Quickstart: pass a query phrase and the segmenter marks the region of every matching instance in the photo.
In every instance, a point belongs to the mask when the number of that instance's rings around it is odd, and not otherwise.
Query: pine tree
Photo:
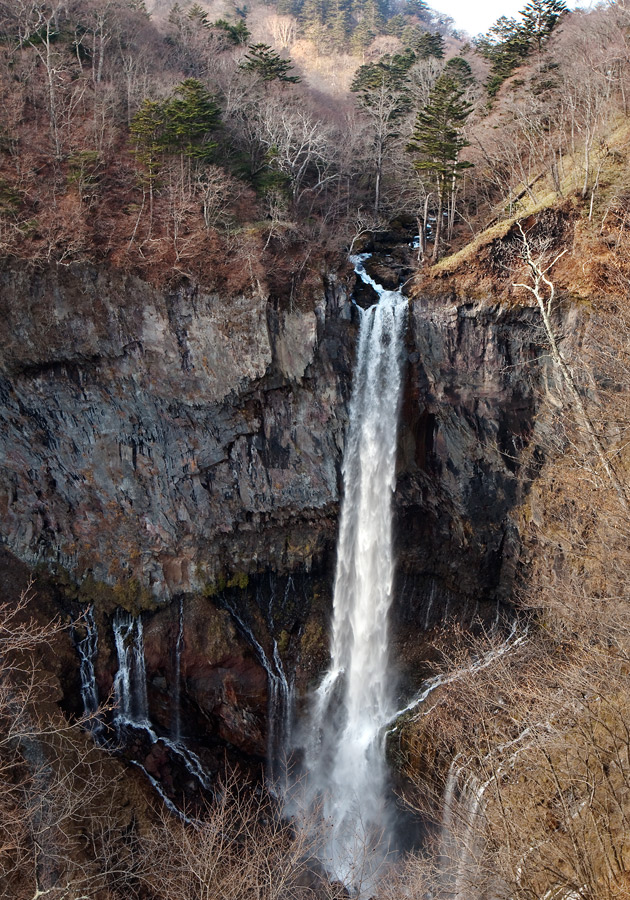
[[[391,17],[386,23],[385,27],[386,33],[400,38],[404,30],[407,25],[405,16],[399,13]]]
[[[412,137],[407,147],[408,151],[418,155],[413,165],[418,171],[430,173],[436,179],[437,207],[433,260],[437,259],[441,243],[443,211],[450,191],[453,195],[456,182],[466,168],[470,167],[471,163],[459,160],[459,153],[469,143],[464,137],[462,131],[472,107],[463,97],[465,89],[457,75],[445,71],[438,79],[431,93],[427,106],[418,112]]]
[[[300,14],[300,20],[304,34],[314,41],[318,44],[322,41],[325,28],[326,12],[326,5],[324,0],[304,0]]]
[[[290,60],[283,60],[270,46],[262,43],[249,46],[249,51],[245,56],[245,61],[241,63],[241,68],[254,73],[260,77],[266,82],[277,80],[284,83],[297,83],[301,80],[299,76],[287,74],[293,67]]]
[[[544,45],[561,18],[568,10],[563,0],[532,0],[520,11],[521,21],[502,16],[485,35],[475,41],[478,52],[492,62],[490,77],[486,86],[490,96],[495,96],[502,84],[512,73],[536,49],[540,55]]]
[[[376,0],[366,0],[363,9],[363,17],[370,29],[376,34],[378,34],[382,32],[384,28],[384,20]]]
[[[190,20],[194,27],[203,28],[211,28],[210,24],[206,11],[198,4],[196,3],[188,10],[187,15],[188,19]]]
[[[444,68],[444,74],[453,78],[460,88],[464,90],[473,84],[474,79],[470,65],[462,56],[456,56],[448,60]]]
[[[566,4],[561,0],[532,0],[519,12],[523,18],[522,27],[540,54],[544,44],[556,26],[561,16],[568,11]]]
[[[444,55],[444,40],[440,34],[428,32],[421,26],[415,24],[411,25],[407,25],[403,30],[401,38],[405,46],[413,50],[416,54],[418,59],[427,59],[431,57],[441,59]]]
[[[154,188],[158,175],[161,158],[164,148],[164,129],[165,129],[163,104],[157,101],[145,99],[130,123],[130,132],[135,141],[135,147],[134,152],[137,160],[145,169],[142,177],[143,195],[143,201],[142,208],[144,208],[144,198],[148,193],[149,203],[149,234],[152,227],[153,220]]]
[[[521,23],[514,18],[500,17],[487,33],[474,42],[479,53],[491,62],[491,69],[486,88],[490,96],[495,96],[502,84],[512,73],[528,57],[531,47],[530,38]]]
[[[224,19],[218,19],[212,23],[212,28],[217,29],[224,33],[231,44],[238,45],[246,44],[249,39],[251,34],[243,18],[240,18],[236,24],[232,24]]]
[[[352,53],[363,58],[365,52],[376,36],[376,32],[371,28],[367,20],[363,19],[354,29],[350,42],[350,47]]]
[[[173,98],[165,103],[163,108],[164,126],[164,149],[173,152],[180,152],[190,159],[208,161],[217,144],[208,137],[219,121],[219,108],[211,95],[202,83],[195,79],[187,79],[176,88]]]
[[[409,71],[416,59],[412,51],[390,57],[383,57],[379,62],[360,66],[351,85],[351,91],[358,94],[359,104],[371,121],[372,125],[375,178],[374,211],[378,214],[380,206],[381,184],[385,154],[388,144],[399,135],[398,121],[410,108],[410,98],[405,85]]]
[[[149,184],[154,181],[158,174],[160,156],[165,148],[164,138],[165,122],[163,105],[157,101],[145,99],[130,123],[130,132],[135,141],[136,145],[134,152],[137,160],[146,168],[146,177]]]
[[[332,49],[340,52],[346,48],[350,25],[349,20],[349,14],[346,0],[331,0],[328,10],[327,17],[327,22],[331,41]]]
[[[423,0],[407,0],[405,11],[407,14],[416,16],[421,19],[426,19],[430,11],[428,4]]]

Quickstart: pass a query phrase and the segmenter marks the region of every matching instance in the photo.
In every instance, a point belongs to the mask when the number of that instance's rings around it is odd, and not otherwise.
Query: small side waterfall
[[[95,671],[95,664],[98,651],[98,633],[94,617],[93,606],[89,606],[85,612],[83,618],[85,630],[85,635],[82,639],[78,639],[75,632],[75,643],[79,657],[79,664],[80,686],[84,716],[89,729],[95,737],[101,734],[104,726],[99,716],[99,702]]]
[[[400,292],[386,291],[368,276],[363,266],[364,257],[354,258],[357,275],[374,287],[380,298],[378,304],[362,312],[349,427],[343,465],[344,494],[338,542],[333,611],[331,665],[312,701],[310,739],[305,750],[310,808],[321,807],[327,834],[320,858],[328,871],[358,896],[369,896],[388,848],[390,826],[388,819],[383,730],[393,715],[388,654],[388,613],[392,598],[394,564],[392,542],[392,499],[395,483],[397,432],[402,381],[403,338],[406,322],[407,301]]]
[[[117,726],[124,724],[143,725],[149,722],[142,620],[141,616],[135,617],[119,607],[114,615],[113,624],[114,637],[118,660],[118,668],[114,681],[115,720]]]
[[[148,708],[143,628],[141,616],[135,617],[121,609],[117,609],[113,621],[114,639],[118,657],[118,669],[114,681],[114,696],[115,706],[114,720],[119,739],[126,728],[143,732],[151,743],[161,742],[176,756],[187,771],[196,778],[202,787],[210,791],[211,785],[210,779],[197,755],[184,744],[178,736],[171,739],[157,734],[151,724]],[[183,643],[183,605],[179,606],[179,630],[176,645],[177,672],[181,661],[181,650]],[[135,765],[142,769],[155,786],[155,781],[139,762],[135,760]],[[165,796],[160,787],[161,796]]]
[[[205,790],[210,791],[212,787],[211,779],[198,756],[182,742],[180,731],[179,703],[181,686],[180,672],[184,622],[183,602],[179,601],[178,630],[175,646],[174,713],[173,735],[172,739],[157,734],[150,721],[148,707],[143,625],[140,615],[136,618],[119,608],[114,615],[112,626],[118,662],[118,667],[114,680],[114,704],[113,721],[118,744],[124,744],[126,733],[141,733],[150,744],[160,742],[166,746],[187,772],[194,777]],[[95,740],[111,747],[104,723],[98,715],[99,701],[95,675],[95,663],[98,650],[98,633],[93,613],[93,607],[89,607],[84,616],[86,634],[80,640],[75,631],[75,645],[78,651],[83,712]],[[170,810],[187,821],[187,817],[177,808],[159,783],[138,760],[129,760],[144,773]]]
[[[268,695],[267,710],[267,741],[266,778],[268,786],[273,790],[279,775],[283,774],[284,755],[287,749],[293,703],[293,689],[288,680],[282,662],[276,638],[272,636],[272,655],[270,659],[250,627],[232,603],[224,599],[224,605],[241,632],[254,651],[267,676]],[[269,610],[269,631],[273,632],[273,620]]]
[[[450,766],[444,790],[439,859],[442,889],[445,900],[467,900],[478,895],[481,889],[479,874],[482,846],[479,838],[480,824],[484,814],[484,794],[490,782],[481,783],[472,773],[466,774],[457,767],[458,756]]]

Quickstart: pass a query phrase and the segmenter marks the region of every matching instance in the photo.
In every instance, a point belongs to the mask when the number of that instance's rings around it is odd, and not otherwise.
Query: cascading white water
[[[151,743],[161,742],[175,754],[190,774],[194,776],[205,789],[210,789],[212,783],[200,760],[182,741],[179,734],[171,740],[156,733],[151,725],[148,707],[146,672],[142,618],[133,616],[124,610],[117,609],[112,624],[118,660],[118,669],[114,679],[115,724],[120,739],[124,731],[135,730],[144,734]],[[177,665],[181,665],[181,650],[183,643],[183,606],[179,607],[179,631],[176,646]],[[145,772],[153,784],[157,784],[139,762],[135,760],[136,765]],[[165,796],[161,788],[160,795]]]
[[[344,496],[339,530],[333,611],[331,665],[313,700],[305,758],[308,775],[309,805],[320,803],[327,832],[320,858],[330,873],[358,895],[369,895],[387,849],[388,831],[383,729],[393,715],[389,670],[387,617],[392,598],[393,573],[392,528],[392,496],[394,491],[398,419],[401,393],[403,342],[407,302],[401,293],[384,290],[366,274],[362,256],[354,260],[357,273],[381,295],[378,304],[362,312],[348,434],[343,466]]]
[[[83,712],[87,726],[96,738],[102,733],[104,727],[99,714],[99,702],[95,671],[95,663],[98,652],[98,634],[92,605],[84,613],[85,636],[81,639],[75,638],[76,646],[80,662],[79,669]]]
[[[457,766],[459,757],[455,757],[449,769],[443,797],[439,863],[441,876],[441,895],[447,900],[468,900],[479,895],[480,888],[479,867],[482,849],[480,821],[484,813],[484,794],[492,780],[481,783],[472,772],[467,774]]]
[[[143,630],[141,617],[135,618],[121,608],[117,610],[112,623],[119,668],[114,679],[114,722],[119,742],[125,732],[140,732],[153,744],[159,741],[167,747],[189,773],[209,792],[212,788],[211,779],[198,756],[182,742],[180,731],[179,703],[181,655],[183,646],[184,610],[180,600],[178,633],[175,648],[175,675],[174,686],[176,705],[173,740],[157,735],[149,720]],[[99,713],[98,691],[95,674],[95,662],[98,651],[98,633],[92,607],[88,607],[84,615],[86,634],[80,639],[75,635],[75,642],[80,662],[81,693],[83,704],[83,714],[96,741],[111,746],[104,724]],[[155,778],[136,760],[129,760],[144,773],[170,810],[186,821],[191,821],[175,805]]]
[[[149,722],[144,651],[143,629],[141,616],[134,617],[123,609],[117,609],[113,621],[113,631],[118,660],[118,668],[114,681],[115,720],[117,724],[131,723],[137,725],[143,725]]]

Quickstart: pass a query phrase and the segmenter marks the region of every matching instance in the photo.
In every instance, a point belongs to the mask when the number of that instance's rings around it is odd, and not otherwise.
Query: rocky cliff
[[[4,338],[2,358],[3,534],[8,547],[27,562],[55,562],[83,577],[89,572],[99,581],[137,578],[156,600],[165,600],[179,592],[201,589],[225,571],[226,557],[233,570],[249,569],[256,560],[279,567],[308,563],[328,525],[331,536],[337,499],[337,467],[343,441],[344,415],[352,343],[344,292],[331,287],[315,308],[306,312],[274,311],[261,296],[220,298],[184,283],[165,295],[132,278],[87,268],[40,271],[4,270],[0,284]],[[332,317],[338,327],[327,328]]]
[[[96,621],[107,636],[116,606],[143,613],[151,719],[167,733],[173,721],[173,684],[181,677],[180,700],[187,730],[217,746],[226,742],[252,755],[265,755],[270,666],[303,687],[325,663],[341,463],[351,381],[356,318],[344,278],[322,279],[321,293],[307,309],[284,308],[260,295],[222,298],[184,281],[162,292],[129,275],[85,267],[36,270],[6,265],[0,277],[2,324],[0,517],[4,547],[21,560],[55,573],[60,600],[73,613],[94,603]],[[518,556],[518,536],[509,516],[524,487],[519,460],[531,438],[542,369],[534,309],[504,308],[491,301],[447,297],[411,303],[396,503],[397,585],[393,628],[404,687],[417,679],[425,651],[418,635],[452,616],[468,624],[478,616],[488,622],[509,598]],[[96,675],[102,696],[110,691],[117,662],[110,636],[101,641]],[[178,674],[174,670],[174,649],[179,627],[175,599],[183,598],[183,635]],[[66,705],[79,707],[77,683]]]

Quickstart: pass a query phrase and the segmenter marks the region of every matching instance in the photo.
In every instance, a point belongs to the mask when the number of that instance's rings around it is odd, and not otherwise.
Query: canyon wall
[[[181,700],[184,729],[212,747],[228,745],[255,757],[265,753],[268,688],[266,667],[276,654],[285,675],[303,690],[325,665],[342,458],[358,313],[349,299],[352,275],[322,277],[321,292],[306,309],[275,303],[260,295],[223,298],[183,280],[171,289],[158,290],[132,276],[86,266],[38,270],[7,264],[0,276],[0,305],[3,335],[0,368],[0,525],[4,549],[24,563],[50,574],[59,602],[71,616],[93,604],[101,637],[96,675],[102,697],[109,694],[116,665],[109,624],[117,605],[143,615],[151,718],[167,733],[173,718],[174,651],[180,598],[184,609]],[[521,461],[531,458],[531,438],[540,389],[548,382],[534,310],[451,297],[411,302],[396,497],[395,531],[398,563],[393,629],[403,691],[418,681],[426,652],[423,635],[447,619],[491,622],[509,601],[519,553],[518,535],[509,514],[527,487]],[[75,712],[79,705],[77,683],[66,691],[66,705]]]

